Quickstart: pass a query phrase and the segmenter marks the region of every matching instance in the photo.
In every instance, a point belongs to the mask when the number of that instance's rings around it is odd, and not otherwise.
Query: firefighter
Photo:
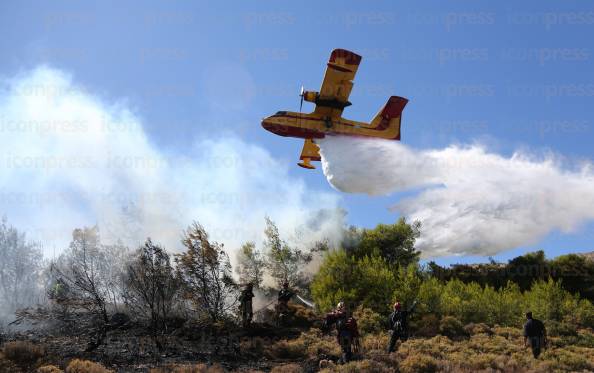
[[[282,289],[279,292],[277,298],[277,304],[276,309],[278,318],[280,323],[284,324],[289,313],[288,301],[294,296],[294,292],[289,289],[289,283],[284,281]]]
[[[242,291],[239,298],[240,304],[240,310],[242,321],[242,325],[245,329],[250,326],[253,317],[252,298],[254,297],[253,290],[253,283],[248,283]]]
[[[542,348],[546,347],[547,340],[546,335],[546,329],[542,321],[533,318],[532,313],[530,311],[525,314],[527,321],[524,325],[524,344],[526,348],[529,342],[535,359],[539,357]]]
[[[359,343],[358,339],[359,335],[356,319],[350,315],[343,302],[339,302],[335,310],[326,315],[325,326],[329,327],[334,324],[336,325],[337,333],[337,341],[342,349],[341,363],[346,363],[350,361],[352,357],[352,350],[354,345],[356,352],[358,349]]]
[[[406,341],[408,337],[408,316],[413,312],[417,302],[415,301],[411,307],[407,310],[403,310],[401,305],[399,302],[395,302],[393,306],[393,311],[390,315],[388,321],[388,325],[391,332],[391,336],[388,348],[388,352],[394,352],[395,350],[396,343],[399,339],[403,341]]]

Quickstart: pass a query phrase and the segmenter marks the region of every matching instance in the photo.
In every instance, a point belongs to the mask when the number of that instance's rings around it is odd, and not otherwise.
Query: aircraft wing
[[[342,49],[334,49],[331,54],[316,104],[316,108],[315,112],[322,115],[341,116],[344,107],[351,105],[348,99],[352,90],[354,78],[361,60],[361,56],[349,51]]]

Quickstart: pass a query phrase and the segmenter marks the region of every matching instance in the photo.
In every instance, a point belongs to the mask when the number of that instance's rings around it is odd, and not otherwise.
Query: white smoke
[[[484,147],[477,145],[465,147],[451,146],[441,150],[416,150],[394,141],[345,137],[329,137],[319,142],[321,149],[323,170],[330,184],[340,191],[373,195],[385,195],[396,192],[411,191],[414,195],[398,202],[393,208],[411,220],[418,220],[422,222],[421,235],[418,244],[424,257],[465,254],[492,255],[511,248],[536,243],[551,231],[573,232],[582,224],[594,218],[594,176],[591,163],[585,163],[578,168],[568,169],[554,155],[538,158],[518,152],[508,158],[488,152]]]
[[[194,145],[167,152],[154,145],[144,131],[141,120],[124,102],[101,99],[74,82],[71,76],[59,70],[41,66],[10,79],[0,80],[0,215],[7,215],[10,223],[27,232],[29,237],[42,243],[48,255],[55,248],[57,253],[70,241],[72,229],[83,226],[98,224],[103,239],[108,242],[120,239],[132,246],[139,244],[148,236],[174,250],[178,247],[182,230],[195,220],[203,224],[214,239],[233,249],[248,240],[261,243],[265,215],[270,216],[277,224],[282,234],[291,235],[298,226],[304,241],[320,239],[340,240],[345,216],[337,209],[339,197],[335,194],[309,190],[302,180],[288,175],[288,165],[274,159],[267,150],[232,136],[197,139]]]

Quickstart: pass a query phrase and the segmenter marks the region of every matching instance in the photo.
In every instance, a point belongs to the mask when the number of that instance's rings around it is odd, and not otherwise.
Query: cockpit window
[[[288,113],[285,111],[279,111],[274,115],[285,115]]]

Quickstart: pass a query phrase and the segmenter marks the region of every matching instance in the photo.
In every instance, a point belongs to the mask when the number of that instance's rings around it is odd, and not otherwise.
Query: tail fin
[[[371,123],[371,127],[378,130],[385,130],[392,126],[397,126],[397,136],[393,139],[400,140],[400,124],[402,112],[408,101],[407,99],[402,97],[396,96],[391,96],[388,101],[384,106],[378,113],[374,118]]]

